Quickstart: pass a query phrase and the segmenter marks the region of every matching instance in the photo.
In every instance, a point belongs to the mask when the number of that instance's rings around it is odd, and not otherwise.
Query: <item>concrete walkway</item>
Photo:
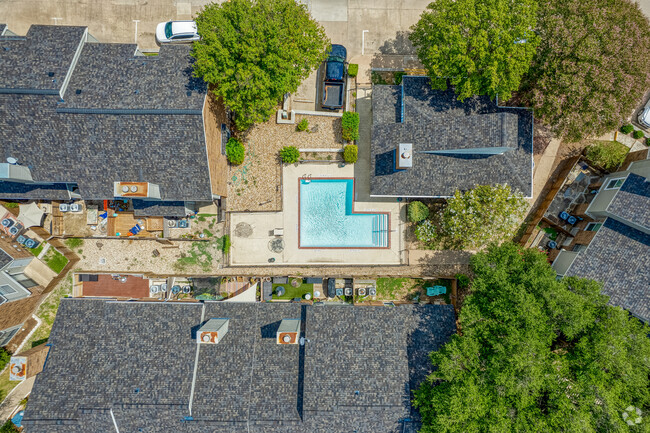
[[[29,395],[33,387],[36,376],[33,376],[20,384],[14,388],[0,405],[0,423],[2,423],[10,417],[23,399]]]

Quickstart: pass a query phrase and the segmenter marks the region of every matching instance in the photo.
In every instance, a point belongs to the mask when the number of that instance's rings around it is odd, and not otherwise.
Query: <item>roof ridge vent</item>
[[[202,325],[197,332],[197,344],[218,344],[228,331],[229,318],[212,318]]]
[[[285,345],[286,344],[298,344],[300,336],[300,319],[283,319],[279,327],[277,332],[276,337],[277,344]]]

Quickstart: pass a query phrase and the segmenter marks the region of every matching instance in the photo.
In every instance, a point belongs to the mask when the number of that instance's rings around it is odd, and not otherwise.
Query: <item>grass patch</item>
[[[173,266],[178,270],[183,270],[189,266],[200,266],[205,271],[209,271],[212,266],[213,258],[210,250],[213,244],[214,243],[208,242],[197,241],[193,242],[189,251],[187,254],[182,254],[181,256]]]
[[[303,283],[297,287],[294,287],[289,283],[285,284],[273,284],[273,292],[272,299],[277,300],[290,300],[296,298],[302,298],[307,293],[311,293],[313,297],[313,284],[307,284]],[[280,286],[282,286],[286,289],[285,294],[279,297],[275,293],[275,289]]]
[[[550,239],[554,241],[555,240],[557,239],[558,234],[556,229],[551,227],[542,228],[544,229],[542,230],[548,234]]]
[[[144,52],[143,54],[146,56],[157,56],[160,54],[157,52]]]
[[[20,383],[20,381],[9,381],[9,367],[0,375],[0,401],[4,400],[8,393]]]
[[[213,236],[213,233],[208,230],[209,229],[204,229],[203,232],[204,235],[209,238]]]
[[[5,208],[10,209],[18,208],[19,207],[19,203],[13,202],[6,202],[3,204]]]
[[[626,146],[615,141],[593,141],[595,143],[586,148],[585,156],[594,163],[608,170],[614,170],[621,165],[630,149]]]
[[[409,291],[420,286],[420,281],[409,278],[377,278],[377,297],[381,299],[395,299],[399,292],[403,291],[405,289]]]
[[[231,246],[231,243],[229,235],[225,235],[216,239],[216,243],[218,248],[225,254],[228,254]]]
[[[58,274],[62,271],[68,262],[67,258],[57,250],[54,247],[50,246],[50,248],[47,252],[43,258],[43,261],[54,271]]]
[[[84,239],[80,238],[69,238],[64,240],[64,242],[68,247],[72,249],[77,248],[83,246],[84,242]]]
[[[37,247],[32,249],[26,248],[30,253],[36,257],[38,257],[38,256],[44,248],[46,244],[46,242],[41,242]]]
[[[68,277],[63,279],[54,289],[43,302],[38,309],[36,315],[41,319],[42,323],[31,336],[24,346],[26,348],[34,347],[47,341],[49,337],[52,326],[54,322],[61,299],[72,294],[72,277]]]

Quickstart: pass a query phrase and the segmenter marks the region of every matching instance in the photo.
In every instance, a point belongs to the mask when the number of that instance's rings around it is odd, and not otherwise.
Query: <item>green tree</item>
[[[628,0],[540,0],[537,32],[542,37],[537,53],[522,86],[527,104],[535,108],[535,115],[557,134],[571,141],[577,141],[588,136],[598,136],[615,129],[626,121],[650,83],[650,25],[637,4]]]
[[[501,246],[494,245],[470,259],[474,276],[471,295],[466,297],[458,319],[462,335],[456,335],[430,358],[437,369],[416,391],[414,402],[423,418],[422,433],[511,432],[649,432],[650,424],[646,418],[634,431],[625,424],[622,414],[628,406],[639,407],[646,415],[650,409],[650,341],[647,337],[650,328],[621,309],[607,305],[607,298],[599,294],[599,283],[589,280],[571,278],[558,281],[543,253],[508,243]]]
[[[535,33],[537,2],[533,0],[437,0],[429,5],[418,22],[412,28],[410,39],[417,49],[418,56],[431,78],[431,84],[434,89],[446,90],[448,80],[454,88],[460,101],[475,95],[487,95],[493,99],[497,96],[504,100],[509,99],[512,92],[518,89],[523,75],[527,72],[539,41]]]
[[[294,0],[234,0],[221,4],[210,3],[195,17],[201,41],[194,43],[192,54],[195,58],[194,75],[202,78],[211,85],[211,91],[223,99],[225,106],[235,113],[235,124],[238,129],[245,130],[254,124],[268,120],[274,109],[285,93],[295,92],[300,84],[325,58],[330,44],[322,27],[311,18],[305,6],[299,4]]]
[[[441,245],[446,248],[480,248],[491,242],[498,242],[512,236],[525,214],[528,204],[521,193],[512,191],[508,185],[498,185],[494,186],[482,185],[463,193],[456,191],[455,195],[447,200],[447,204],[438,214],[434,220],[437,226],[435,235],[423,226],[420,240],[433,246]]]
[[[353,144],[349,144],[344,147],[343,157],[345,162],[349,164],[353,164],[357,162],[358,158],[358,146]]]

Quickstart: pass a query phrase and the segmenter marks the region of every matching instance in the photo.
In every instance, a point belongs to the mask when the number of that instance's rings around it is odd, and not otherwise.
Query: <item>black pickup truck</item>
[[[322,107],[326,109],[330,109],[334,110],[342,108],[344,104],[344,100],[346,84],[346,68],[345,64],[347,56],[347,52],[345,47],[341,45],[333,45],[326,63],[325,78],[323,83],[322,102]]]

